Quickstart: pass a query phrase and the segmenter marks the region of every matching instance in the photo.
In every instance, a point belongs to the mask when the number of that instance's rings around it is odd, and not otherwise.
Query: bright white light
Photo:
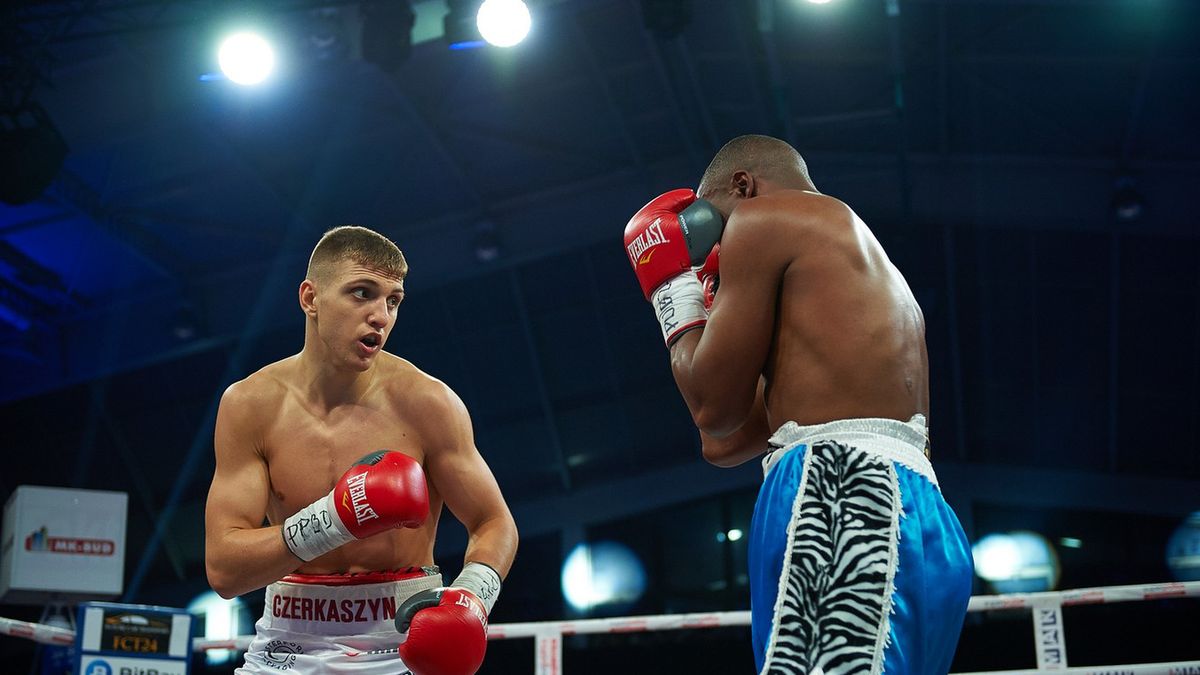
[[[1010,536],[1002,534],[993,534],[985,537],[975,544],[972,551],[976,572],[980,577],[988,581],[1005,580],[1013,578],[1016,574],[1021,564],[1020,551],[1017,544]]]
[[[272,72],[275,62],[273,50],[267,41],[260,36],[252,33],[238,33],[227,38],[219,48],[218,58],[221,69],[227,78],[238,84],[251,85],[260,83]]]
[[[1049,542],[1042,536],[1033,532],[1019,531],[1006,534],[987,535],[973,546],[972,552],[977,574],[989,582],[996,591],[1001,593],[1046,591],[1054,588],[1058,581],[1060,569],[1057,555]]]
[[[826,4],[830,2],[832,0],[807,0],[809,3],[814,4]]]
[[[561,577],[562,590],[568,602],[577,610],[586,611],[601,605],[620,603],[631,603],[637,600],[645,590],[646,579],[644,569],[634,553],[625,546],[614,542],[600,542],[593,544],[579,544],[569,555],[563,566]]]
[[[734,542],[738,541],[744,536],[744,532],[740,529],[734,529],[728,530],[727,535],[728,541]]]
[[[205,628],[204,637],[208,639],[229,639],[240,635],[242,627],[249,629],[250,622],[247,609],[238,597],[227,601],[214,592],[210,591],[197,596],[186,608],[189,613],[203,617]],[[212,664],[222,664],[236,657],[235,650],[207,650],[207,663]]]
[[[481,36],[490,44],[500,47],[511,47],[522,41],[529,32],[531,25],[531,17],[527,7],[522,0],[485,0],[480,7],[477,16],[477,25]]]

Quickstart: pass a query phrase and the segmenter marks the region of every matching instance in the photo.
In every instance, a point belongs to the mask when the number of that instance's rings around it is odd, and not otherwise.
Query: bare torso
[[[878,417],[906,420],[916,413],[929,414],[928,368],[923,315],[906,282],[863,221],[840,201],[814,193],[788,191],[768,197],[784,236],[778,238],[791,260],[785,269],[781,283],[776,328],[764,372],[768,421],[772,430],[787,420],[809,425],[843,418]],[[817,218],[793,216],[816,212]]]
[[[424,464],[425,457],[418,425],[422,408],[420,390],[430,379],[403,359],[381,353],[374,382],[358,401],[326,409],[310,400],[300,382],[295,357],[271,364],[248,379],[263,397],[259,451],[268,471],[270,490],[266,512],[269,522],[274,526],[328,492],[343,473],[359,458],[377,450],[390,450],[405,453]],[[430,517],[420,529],[399,529],[345,545],[298,568],[299,573],[333,573],[381,570],[432,564],[434,538],[443,500],[427,479],[430,501]]]

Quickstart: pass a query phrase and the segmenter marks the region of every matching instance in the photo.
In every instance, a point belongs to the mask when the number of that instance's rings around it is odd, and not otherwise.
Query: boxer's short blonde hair
[[[310,257],[306,276],[310,281],[319,282],[325,280],[336,263],[348,259],[403,281],[408,272],[408,265],[401,250],[388,238],[370,229],[361,226],[347,225],[333,228],[327,231],[317,243]]]

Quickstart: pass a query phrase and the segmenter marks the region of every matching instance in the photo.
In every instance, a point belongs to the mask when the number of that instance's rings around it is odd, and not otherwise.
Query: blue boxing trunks
[[[943,498],[925,451],[928,439],[923,415],[906,422],[884,419],[848,419],[807,427],[788,421],[770,439],[771,448],[763,461],[765,479],[755,506],[749,550],[753,644],[758,673],[795,675],[877,673],[927,675],[947,673],[957,644],[971,591],[972,564],[969,545],[958,519]]]

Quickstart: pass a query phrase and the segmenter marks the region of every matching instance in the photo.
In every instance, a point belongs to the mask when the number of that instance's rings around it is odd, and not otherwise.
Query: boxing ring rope
[[[1117,670],[1123,675],[1189,675],[1200,673],[1200,661],[1078,667],[1067,667],[1062,608],[1067,606],[1200,597],[1200,581],[1089,588],[1047,592],[973,596],[968,603],[968,612],[1030,610],[1033,615],[1034,638],[1037,649],[1038,665],[1034,669],[987,671],[988,675],[1020,675],[1052,672],[1085,675],[1111,675]],[[666,630],[696,629],[750,625],[750,611],[722,612],[637,616],[579,620],[492,624],[489,628],[488,640],[531,638],[535,640],[535,675],[562,675],[562,637],[571,635],[635,633]],[[75,634],[72,630],[0,617],[0,635],[8,635],[47,644],[73,644]],[[253,636],[240,636],[224,640],[193,638],[193,650],[226,649],[246,650]]]

